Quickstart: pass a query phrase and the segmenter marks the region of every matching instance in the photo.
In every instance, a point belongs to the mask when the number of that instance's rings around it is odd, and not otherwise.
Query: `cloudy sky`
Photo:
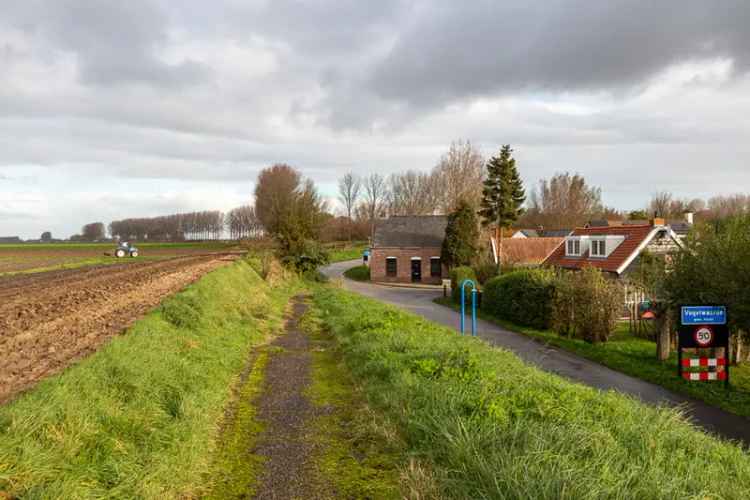
[[[227,209],[249,201],[257,171],[274,162],[288,162],[316,181],[325,195],[334,196],[336,177],[349,170],[362,173],[431,168],[454,138],[470,139],[488,156],[506,142],[513,145],[524,180],[530,184],[559,171],[579,172],[603,189],[605,202],[622,209],[641,208],[653,192],[666,189],[687,197],[744,191],[750,182],[750,28],[750,3],[741,0],[609,1],[547,0],[490,1],[206,0],[26,0],[5,2],[0,13],[0,235],[38,236],[44,229],[66,237],[86,222],[198,209]]]

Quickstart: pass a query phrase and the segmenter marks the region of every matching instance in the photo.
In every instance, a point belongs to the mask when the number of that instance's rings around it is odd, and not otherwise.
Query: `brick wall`
[[[440,257],[440,248],[373,248],[370,265],[371,271],[371,280],[378,282],[399,282],[408,283],[412,282],[411,271],[412,256],[421,258],[421,272],[422,278],[421,283],[430,284],[441,284],[443,277],[447,277],[447,269],[442,265],[442,277],[431,277],[431,257]],[[397,257],[397,277],[386,276],[386,259],[389,257]]]

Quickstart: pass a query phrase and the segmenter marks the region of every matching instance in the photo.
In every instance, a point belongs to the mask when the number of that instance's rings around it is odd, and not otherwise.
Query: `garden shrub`
[[[452,299],[455,303],[460,304],[460,294],[461,296],[460,284],[464,282],[464,280],[469,279],[473,280],[478,285],[477,277],[473,269],[467,266],[459,266],[450,270],[451,288],[451,295]],[[469,305],[471,299],[468,287],[467,290],[466,301]]]
[[[478,281],[483,285],[490,281],[493,278],[497,276],[499,271],[497,265],[493,262],[489,261],[485,261],[475,265],[474,268]]]
[[[542,269],[525,269],[511,272],[492,279],[485,285],[482,302],[483,308],[498,318],[508,320],[520,325],[541,329],[546,329],[550,327],[551,322],[555,283],[554,275],[551,271]]]
[[[577,337],[591,343],[606,342],[614,330],[621,311],[623,296],[622,287],[618,282],[608,278],[598,269],[591,267],[587,267],[581,271],[563,273],[559,276],[553,303],[553,327],[561,335]]]

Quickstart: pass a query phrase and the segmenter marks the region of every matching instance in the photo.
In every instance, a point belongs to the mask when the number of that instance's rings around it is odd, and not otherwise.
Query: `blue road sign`
[[[727,322],[726,306],[685,306],[681,308],[681,321],[682,325],[725,325]]]

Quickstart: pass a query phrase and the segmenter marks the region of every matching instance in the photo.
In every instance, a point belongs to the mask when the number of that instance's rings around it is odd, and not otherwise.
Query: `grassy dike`
[[[300,284],[292,280],[269,287],[245,260],[213,272],[175,296],[97,352],[61,374],[45,381],[13,402],[0,408],[0,495],[25,498],[194,498],[202,496],[210,485],[216,454],[215,444],[224,413],[253,345],[263,342],[269,333],[281,327],[285,305]]]
[[[568,498],[573,499],[618,498],[750,498],[750,457],[738,447],[705,434],[692,427],[674,410],[653,408],[614,392],[602,393],[528,366],[513,354],[469,337],[460,337],[451,330],[381,303],[331,287],[320,287],[314,294],[315,308],[324,326],[331,332],[354,379],[360,383],[371,407],[387,418],[390,426],[399,430],[398,440],[404,442],[403,474],[404,488],[423,498]]]

